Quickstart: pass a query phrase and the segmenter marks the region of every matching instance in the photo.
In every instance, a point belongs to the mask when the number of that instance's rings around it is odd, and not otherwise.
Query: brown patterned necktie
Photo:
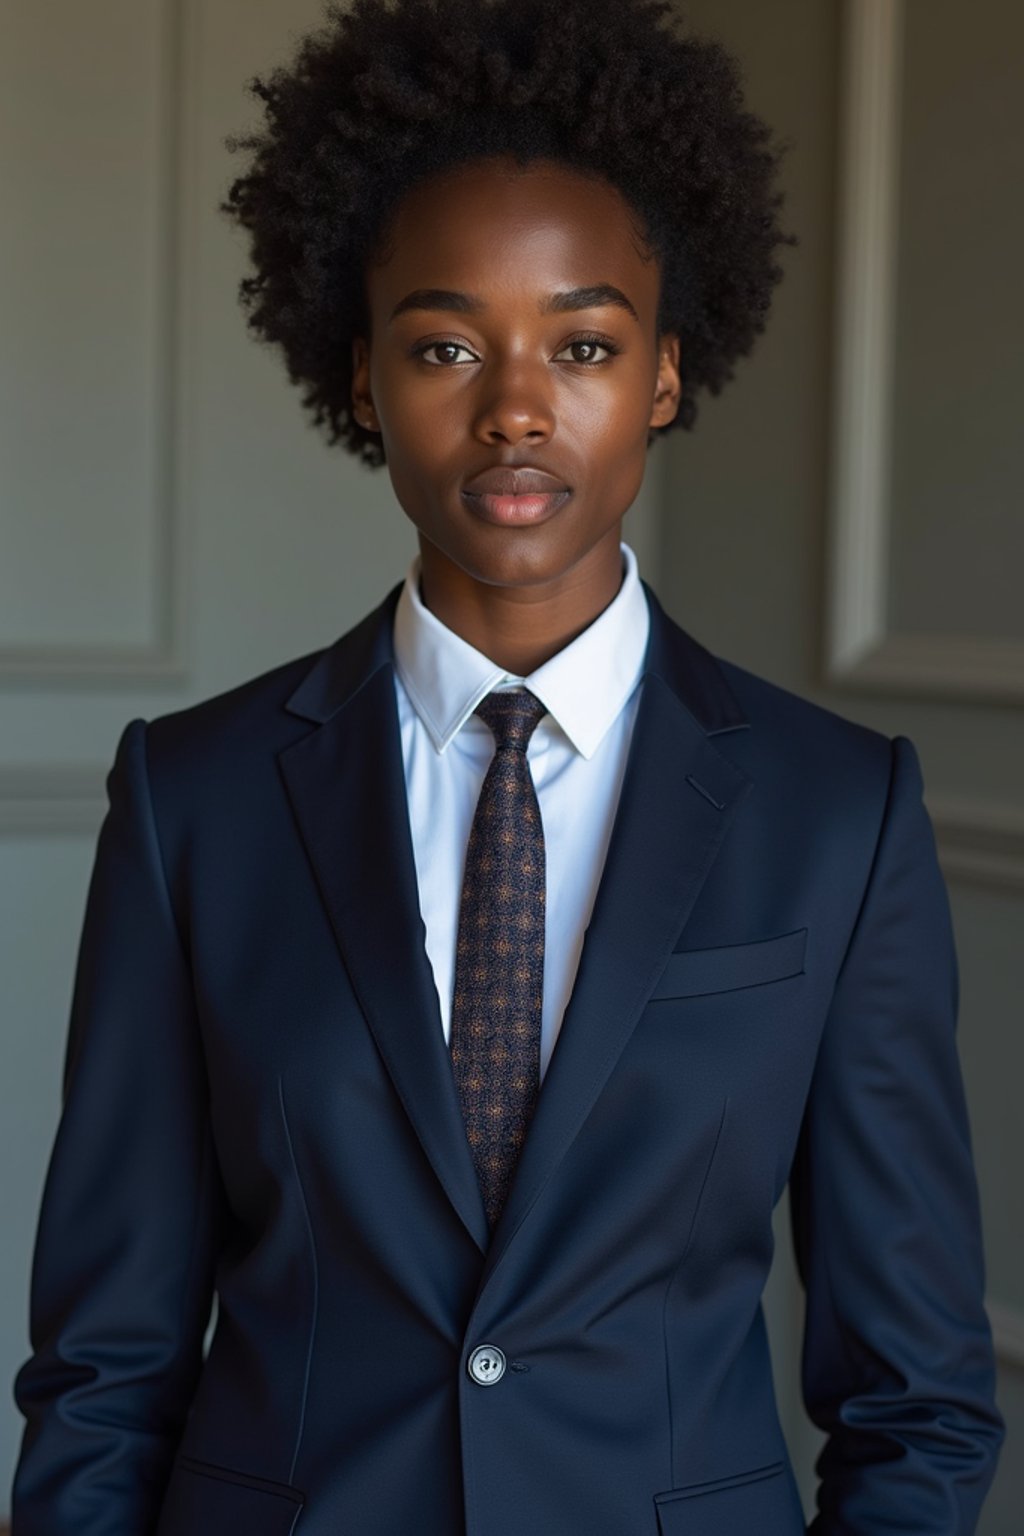
[[[475,711],[491,729],[497,746],[483,781],[468,842],[459,917],[450,1036],[451,1058],[468,1137],[491,1229],[500,1214],[538,1094],[545,927],[545,847],[539,807],[526,755],[528,740],[547,709],[528,689],[490,692]]]

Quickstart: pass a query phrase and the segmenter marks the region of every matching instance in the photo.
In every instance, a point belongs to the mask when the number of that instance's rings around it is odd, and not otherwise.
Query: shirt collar
[[[394,653],[397,672],[438,753],[442,753],[482,699],[493,689],[506,683],[526,686],[538,697],[578,752],[590,758],[632,693],[640,677],[649,634],[650,617],[632,548],[620,543],[625,573],[615,598],[581,634],[525,678],[508,673],[442,623],[423,603],[419,592],[420,554],[412,560],[396,607],[394,623]]]

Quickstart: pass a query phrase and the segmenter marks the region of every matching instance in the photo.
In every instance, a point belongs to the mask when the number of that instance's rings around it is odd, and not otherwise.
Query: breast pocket
[[[707,948],[676,951],[670,957],[650,996],[650,1000],[695,996],[755,986],[792,977],[804,973],[808,929],[804,927],[785,934],[751,942]]]

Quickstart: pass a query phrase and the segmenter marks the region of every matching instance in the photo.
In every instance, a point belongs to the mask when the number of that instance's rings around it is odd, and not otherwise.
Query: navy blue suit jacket
[[[27,1424],[15,1481],[14,1536],[617,1536],[798,1536],[806,1527],[777,1413],[760,1295],[772,1260],[772,1211],[789,1181],[796,1252],[807,1295],[803,1388],[810,1414],[825,1431],[816,1536],[972,1532],[1001,1444],[969,1133],[955,1043],[957,971],[949,911],[913,744],[854,724],[712,655],[666,616],[648,587],[653,625],[620,807],[572,995],[503,1214],[490,1241],[447,1053],[419,910],[393,685],[391,633],[398,590],[338,641],[198,705],[125,726],[112,769],[83,928],[68,1036],[63,1111],[45,1186],[32,1275],[31,1348],[14,1387]],[[485,1386],[466,1367],[480,1344],[501,1350],[506,1369]],[[214,1291],[219,1305],[208,1357],[202,1351]]]

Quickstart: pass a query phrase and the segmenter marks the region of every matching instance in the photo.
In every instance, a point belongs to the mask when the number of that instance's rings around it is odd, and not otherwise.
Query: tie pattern
[[[526,755],[529,738],[546,709],[528,689],[492,691],[475,710],[492,731],[497,745],[481,787],[468,842],[459,915],[450,1036],[451,1059],[470,1146],[491,1229],[500,1214],[538,1094],[545,927],[545,847],[539,807]]]

